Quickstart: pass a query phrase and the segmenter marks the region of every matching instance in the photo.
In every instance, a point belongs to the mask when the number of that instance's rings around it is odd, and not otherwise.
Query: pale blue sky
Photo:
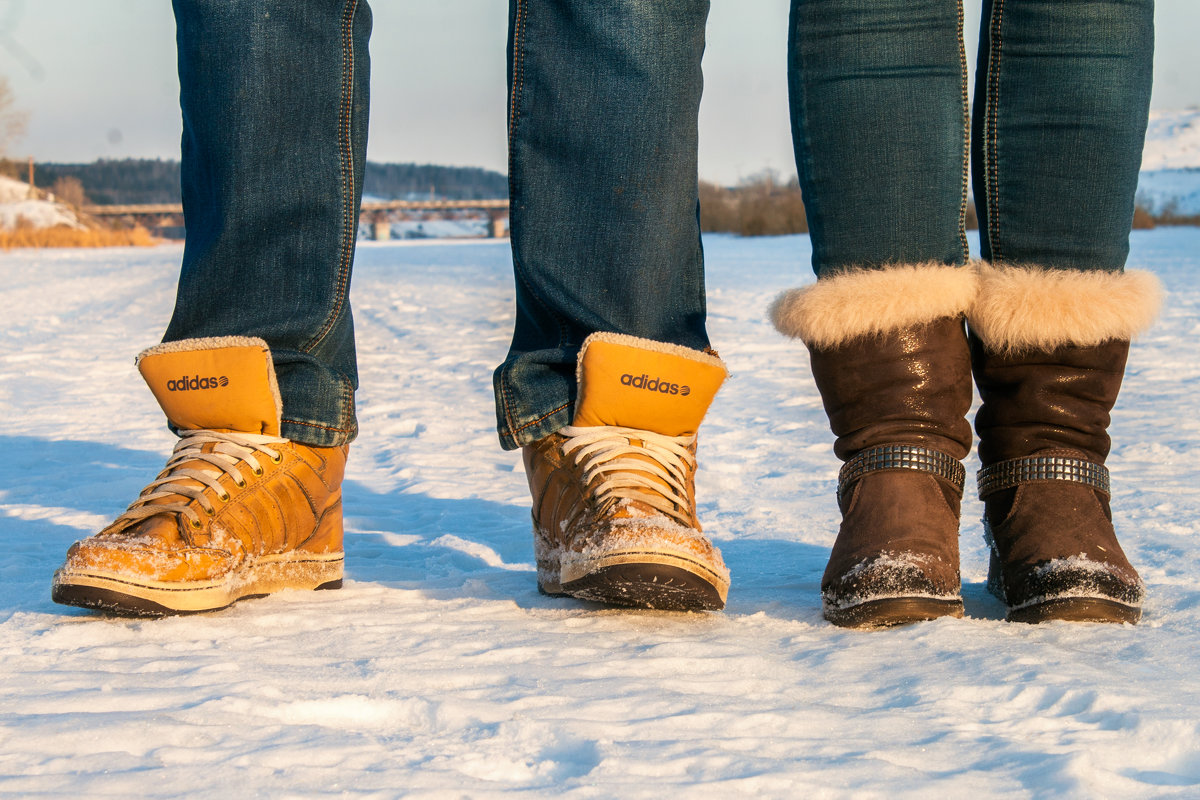
[[[0,74],[9,78],[18,106],[31,113],[28,134],[11,148],[13,156],[34,155],[38,160],[89,161],[102,157],[177,157],[180,128],[174,62],[173,21],[168,0],[0,0]],[[376,24],[372,40],[373,102],[368,158],[380,161],[414,161],[505,169],[505,64],[506,0],[372,0]],[[727,183],[769,167],[789,175],[793,172],[786,106],[785,59],[787,0],[713,0],[705,62],[706,90],[701,112],[701,177]],[[1200,3],[1195,0],[1157,0],[1158,38],[1154,108],[1179,108],[1200,104],[1200,58],[1194,41],[1200,30]],[[978,25],[978,3],[968,0],[968,32]]]

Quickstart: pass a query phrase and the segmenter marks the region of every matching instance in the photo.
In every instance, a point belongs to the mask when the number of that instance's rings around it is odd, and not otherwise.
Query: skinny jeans
[[[972,174],[984,260],[1086,271],[1124,269],[1150,98],[1153,39],[1153,0],[984,0],[973,109],[964,47],[962,0],[793,0],[789,22],[788,67],[790,109],[797,170],[806,205],[816,274],[905,263],[966,264],[969,178]],[[504,447],[528,444],[570,422],[578,345],[592,331],[606,330],[705,348],[703,258],[696,215],[695,124],[702,83],[700,64],[708,3],[701,0],[587,2],[512,0],[510,19],[510,137],[511,223],[517,303],[516,329],[508,357],[495,373],[498,425]]]
[[[962,42],[963,13],[959,0],[793,0],[789,23],[789,100],[798,174],[807,206],[815,273],[914,262],[965,264],[968,176],[972,176],[985,260],[1089,271],[1123,269],[1149,105],[1153,39],[1153,0],[984,0],[973,105]],[[516,319],[510,352],[494,374],[499,437],[506,449],[528,444],[571,422],[576,358],[584,337],[600,329],[706,349],[703,259],[698,219],[696,150],[707,0],[510,0],[508,136]],[[365,155],[371,15],[365,0],[176,0],[183,123],[183,188],[188,234],[176,308],[165,339],[228,335],[261,335],[273,349],[284,406],[284,436],[323,447],[353,439],[356,374],[348,292]]]

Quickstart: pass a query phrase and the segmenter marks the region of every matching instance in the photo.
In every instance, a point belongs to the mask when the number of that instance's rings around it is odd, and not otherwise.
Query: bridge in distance
[[[389,238],[387,233],[391,212],[410,211],[440,211],[447,212],[469,210],[484,211],[488,217],[488,235],[493,238],[503,238],[506,229],[505,222],[509,208],[508,199],[482,199],[478,200],[391,200],[362,202],[361,213],[372,226],[372,231],[377,239]],[[182,226],[183,204],[128,204],[124,205],[91,205],[83,207],[83,212],[96,217],[124,217],[156,228],[177,220],[177,225]]]

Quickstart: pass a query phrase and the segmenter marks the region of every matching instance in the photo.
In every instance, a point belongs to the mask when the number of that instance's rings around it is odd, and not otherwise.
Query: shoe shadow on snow
[[[537,591],[528,507],[472,498],[439,498],[408,491],[382,493],[350,480],[345,485],[347,589],[363,584],[419,593],[439,599],[509,600],[526,610],[602,610],[603,606],[567,598],[546,597]],[[7,589],[0,604],[0,616],[32,611],[79,616],[93,613],[54,604],[49,597],[50,579],[72,543],[97,531],[122,511],[162,467],[166,454],[83,441],[48,440],[25,436],[0,436],[8,457],[0,467],[0,532],[4,555],[0,562],[0,578]],[[733,580],[726,612],[739,615],[761,613],[820,625],[819,582],[829,551],[825,547],[777,539],[725,538],[714,530]],[[963,586],[968,616],[986,619],[1002,619],[1003,609],[979,583]]]

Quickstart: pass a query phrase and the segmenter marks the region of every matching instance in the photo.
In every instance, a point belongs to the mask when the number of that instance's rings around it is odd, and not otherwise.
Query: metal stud
[[[1000,491],[1025,483],[1036,481],[1067,481],[1086,485],[1107,495],[1111,495],[1109,471],[1104,465],[1073,457],[1058,455],[1051,455],[1023,457],[1000,462],[985,467],[977,473],[979,495],[981,499]]]
[[[951,456],[933,449],[919,446],[899,444],[880,446],[863,450],[843,465],[839,475],[838,495],[839,501],[853,484],[867,474],[875,471],[904,469],[929,473],[950,481],[961,490],[965,482],[965,469],[959,461]]]

